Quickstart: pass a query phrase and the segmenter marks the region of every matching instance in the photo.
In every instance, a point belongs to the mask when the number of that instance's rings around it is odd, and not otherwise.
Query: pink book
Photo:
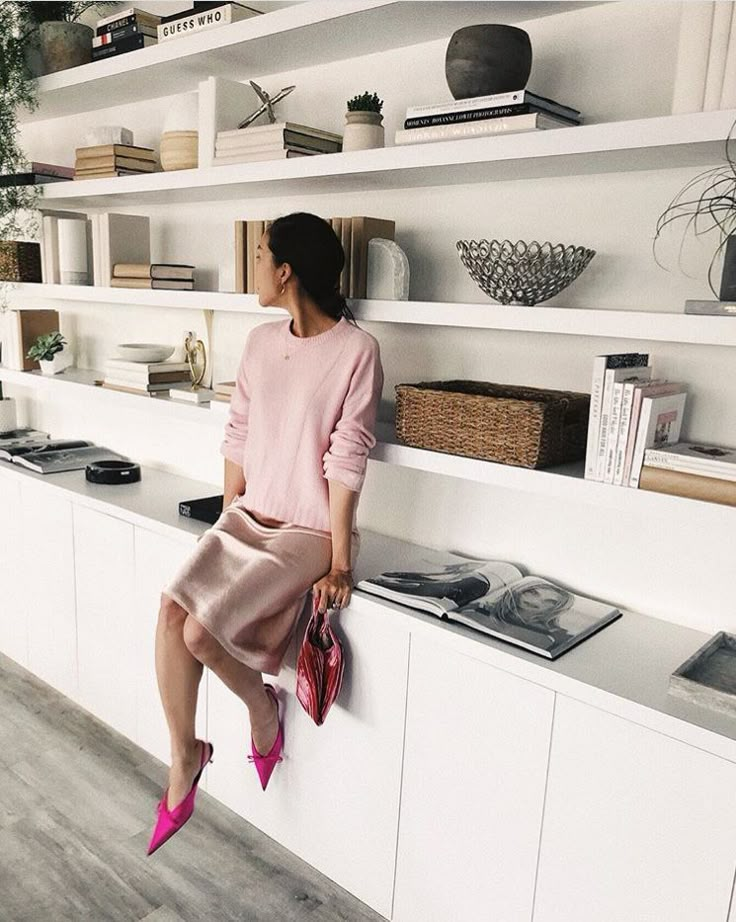
[[[622,482],[624,486],[628,486],[630,478],[642,401],[644,397],[660,396],[677,393],[683,390],[683,384],[663,381],[651,383],[647,386],[634,388],[628,431],[624,468]]]

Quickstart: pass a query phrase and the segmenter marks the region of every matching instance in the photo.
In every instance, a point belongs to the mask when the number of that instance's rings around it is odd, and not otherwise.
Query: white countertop
[[[357,590],[352,593],[350,608],[369,617],[378,608],[396,611],[397,617],[411,618],[411,630],[447,644],[447,648],[483,661],[488,664],[736,762],[736,717],[687,702],[668,694],[669,675],[710,638],[709,634],[624,609],[623,616],[553,661],[471,629]],[[222,485],[194,480],[143,465],[141,482],[114,486],[87,482],[83,470],[43,475],[0,460],[0,475],[35,481],[38,487],[59,493],[64,498],[166,536],[193,543],[210,525],[179,515],[178,502],[222,493]],[[362,541],[354,575],[355,582],[389,569],[411,568],[411,561],[428,549],[360,527]]]

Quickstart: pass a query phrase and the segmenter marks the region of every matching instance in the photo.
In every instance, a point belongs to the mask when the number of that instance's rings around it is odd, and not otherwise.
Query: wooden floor
[[[383,918],[200,789],[195,811],[185,828],[150,857],[145,854],[155,817],[154,811],[167,780],[167,767],[0,653],[0,917],[3,922],[200,922],[267,922],[334,922],[384,922]],[[244,760],[243,771],[255,769]]]

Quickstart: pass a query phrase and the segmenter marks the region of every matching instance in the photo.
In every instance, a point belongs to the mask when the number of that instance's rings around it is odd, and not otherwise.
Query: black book
[[[520,103],[506,106],[489,107],[428,116],[418,116],[406,119],[404,123],[404,129],[411,129],[438,125],[464,123],[481,120],[497,119],[529,113],[543,113],[571,125],[579,124],[579,118],[569,118],[549,109],[542,104],[530,103]]]
[[[92,60],[96,60],[107,57],[113,56],[157,44],[156,39],[141,33],[138,33],[116,42],[92,49]]]
[[[194,2],[191,7],[185,10],[165,16],[161,17],[161,24],[165,24],[171,22],[197,14],[228,5],[237,6],[252,10],[255,8],[230,0],[213,0],[213,2]]]
[[[36,173],[27,172],[29,173],[21,173],[0,175],[0,187],[5,187],[42,184],[47,182],[68,181],[68,178],[50,174]]]

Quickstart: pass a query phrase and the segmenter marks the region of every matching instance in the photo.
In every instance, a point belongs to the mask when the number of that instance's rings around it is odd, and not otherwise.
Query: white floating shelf
[[[699,316],[680,313],[568,308],[539,305],[534,307],[505,306],[494,303],[459,303],[415,301],[350,300],[350,305],[356,320],[360,321],[502,330],[521,332],[584,336],[656,342],[669,342],[736,347],[736,317]],[[14,308],[33,309],[46,302],[137,305],[164,308],[205,309],[286,317],[288,312],[282,308],[260,306],[256,295],[223,292],[150,290],[24,283],[16,286],[11,292],[10,302]]]
[[[674,496],[598,483],[583,479],[583,462],[542,470],[536,470],[490,462],[447,453],[416,448],[402,444],[397,439],[393,422],[379,421],[376,426],[376,444],[370,454],[372,460],[511,490],[620,510],[630,509],[655,515],[665,509],[687,510],[694,503],[715,515],[732,515],[732,507]],[[57,390],[55,396],[67,395],[70,399],[95,400],[114,406],[142,407],[145,400],[146,410],[173,419],[224,426],[230,403],[221,401],[202,406],[179,403],[168,398],[155,398],[107,389],[95,385],[95,380],[104,378],[104,373],[96,370],[71,368],[55,376],[44,375],[39,371],[21,372],[0,366],[0,380],[39,391]]]
[[[109,208],[113,204],[133,205],[207,202],[280,196],[397,189],[510,180],[713,165],[724,161],[725,140],[736,117],[736,110],[725,110],[631,120],[475,138],[406,145],[297,158],[101,179],[73,180],[43,184],[42,200],[56,206]]]
[[[151,47],[47,75],[38,80],[40,106],[34,112],[20,113],[21,120],[35,121],[143,101],[147,99],[195,90],[200,80],[212,75],[241,80],[335,61],[449,37],[455,30],[466,25],[488,22],[517,23],[593,5],[589,2],[453,2],[446,0],[413,4],[400,0],[317,0],[307,3],[300,3],[237,23],[167,41]]]

